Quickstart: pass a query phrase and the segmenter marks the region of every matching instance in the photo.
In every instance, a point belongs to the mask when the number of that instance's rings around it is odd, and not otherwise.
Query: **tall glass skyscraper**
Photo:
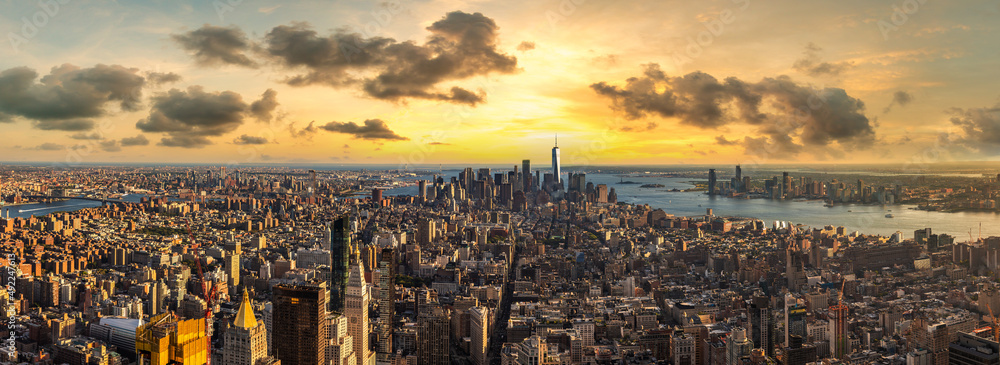
[[[558,145],[558,140],[556,136],[555,145],[552,149],[552,161],[553,179],[553,183],[557,185],[561,188],[562,186],[561,176],[560,155],[560,151]]]
[[[345,294],[348,278],[348,272],[350,261],[350,246],[351,246],[349,217],[345,215],[334,221],[332,239],[330,244],[331,256],[331,275],[329,287],[330,295],[329,309],[334,312],[341,313],[343,312]]]

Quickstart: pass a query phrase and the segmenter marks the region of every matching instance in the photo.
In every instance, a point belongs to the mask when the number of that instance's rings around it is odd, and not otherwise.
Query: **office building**
[[[487,365],[487,360],[486,355],[488,343],[489,311],[487,307],[476,306],[469,309],[471,317],[470,333],[471,341],[470,353],[472,357],[472,361],[474,365]]]
[[[224,337],[224,346],[222,352],[222,365],[258,365],[274,362],[268,357],[267,338],[265,324],[256,318],[247,292],[244,288],[242,302],[232,324],[226,331]]]
[[[356,263],[351,266],[346,294],[345,313],[348,319],[348,333],[352,337],[354,348],[354,352],[359,365],[369,365],[373,363],[372,359],[373,355],[369,346],[369,305],[371,298],[368,284],[366,283],[363,270],[360,263]]]
[[[421,306],[419,310],[417,328],[417,365],[450,365],[450,352],[451,338],[450,317],[447,311],[442,308],[436,303],[429,303],[425,306]]]
[[[774,357],[774,336],[775,326],[770,305],[770,298],[766,296],[756,296],[752,299],[750,308],[751,332],[750,338],[756,348],[764,349],[766,355],[770,357]]]
[[[708,183],[708,187],[707,187],[709,196],[710,195],[714,195],[716,194],[716,190],[717,178],[715,169],[709,169]]]
[[[393,344],[392,340],[393,332],[393,324],[395,313],[395,273],[396,269],[395,250],[389,246],[381,250],[379,265],[379,286],[378,309],[379,313],[378,332],[378,349],[377,356],[379,361],[390,361],[393,355]]]
[[[350,221],[348,216],[343,216],[333,221],[333,231],[332,240],[330,245],[331,249],[331,271],[330,280],[327,285],[330,292],[329,309],[334,312],[342,312],[344,303],[344,295],[346,291],[349,261],[349,257],[351,250],[351,236]]]
[[[949,345],[948,359],[948,365],[991,365],[1000,364],[1000,343],[983,338],[967,333],[959,333],[958,334],[957,340]]]
[[[326,284],[321,282],[317,284],[279,284],[274,286],[273,342],[275,356],[285,365],[303,365],[326,364],[326,349],[328,342],[327,302]]]
[[[747,337],[746,329],[739,327],[735,327],[726,339],[726,349],[727,353],[726,360],[726,365],[734,365],[743,363],[741,359],[749,357],[754,346],[753,342],[749,339]]]
[[[530,160],[526,159],[522,161],[522,171],[521,171],[523,187],[523,191],[530,192],[532,187],[532,177],[530,171]]]
[[[804,337],[797,335],[790,335],[788,345],[784,350],[784,365],[804,365],[815,362],[817,359],[817,350],[815,346],[808,344],[803,345]]]
[[[552,149],[552,165],[553,183],[557,187],[553,190],[558,190],[562,189],[561,173],[560,156],[560,151],[558,145],[558,141],[556,137],[556,142],[554,147]]]

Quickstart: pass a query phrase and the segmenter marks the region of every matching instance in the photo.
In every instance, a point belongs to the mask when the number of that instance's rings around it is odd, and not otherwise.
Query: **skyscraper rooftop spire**
[[[234,326],[242,328],[253,328],[257,326],[255,315],[254,317],[252,306],[250,302],[248,292],[244,286],[243,293],[243,300],[240,306],[234,322]]]

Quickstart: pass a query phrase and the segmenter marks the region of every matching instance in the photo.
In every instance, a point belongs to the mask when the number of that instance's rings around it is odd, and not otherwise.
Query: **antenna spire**
[[[556,132],[555,137],[555,147],[558,147],[558,135]]]

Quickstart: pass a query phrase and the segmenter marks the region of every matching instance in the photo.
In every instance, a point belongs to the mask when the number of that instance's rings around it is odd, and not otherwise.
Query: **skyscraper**
[[[239,285],[240,281],[240,255],[237,253],[226,253],[224,257],[225,268],[226,274],[228,278],[228,284],[230,288],[235,288]]]
[[[359,365],[369,365],[373,364],[372,354],[369,345],[369,319],[368,310],[371,297],[368,285],[365,280],[364,273],[360,262],[355,262],[351,267],[346,293],[345,314],[348,318],[348,333],[353,338],[354,352]]]
[[[789,295],[785,295],[785,347],[791,347],[791,336],[800,336],[800,338],[808,338],[806,319],[807,312],[805,307],[803,304],[799,303],[797,299]]]
[[[343,311],[344,299],[348,277],[349,255],[351,242],[349,220],[348,216],[343,216],[334,221],[333,226],[333,234],[331,244],[331,277],[328,285],[330,292],[330,298],[329,309],[334,312],[339,312]]]
[[[560,155],[560,151],[558,145],[558,140],[556,137],[556,142],[554,147],[552,149],[552,163],[553,179],[553,183],[559,187],[557,188],[562,188],[561,176]]]
[[[774,323],[770,305],[770,297],[766,296],[755,296],[751,302],[750,310],[751,334],[750,338],[756,348],[761,348],[770,357],[774,357]]]
[[[709,169],[708,184],[708,194],[711,195],[715,195],[715,190],[717,179],[715,169]]]
[[[741,358],[749,357],[754,346],[753,342],[748,339],[746,335],[746,329],[737,326],[726,339],[726,348],[727,352],[726,363],[728,365],[742,364]]]
[[[488,337],[489,311],[487,307],[477,306],[470,308],[471,322],[471,348],[470,350],[474,365],[486,365],[487,362],[486,355]]]
[[[224,337],[223,358],[222,365],[256,365],[268,362],[267,336],[264,322],[256,321],[246,288],[243,292],[243,299],[236,316],[233,321],[232,326],[227,329]]]
[[[326,349],[328,342],[327,332],[328,328],[326,309],[326,283],[313,284],[279,284],[274,286],[274,325],[273,343],[276,356],[284,365],[304,365],[325,364]]]
[[[526,159],[522,161],[522,173],[521,171],[522,177],[523,187],[523,191],[530,192],[532,184],[532,180],[530,166],[530,160]]]
[[[396,263],[395,258],[395,250],[390,247],[382,248],[379,264],[380,271],[379,280],[379,289],[378,308],[379,312],[378,337],[378,360],[389,362],[393,354],[393,344],[392,340],[393,332],[393,323],[395,311],[395,284],[394,280]]]
[[[417,336],[417,349],[418,365],[450,365],[450,335],[451,331],[450,324],[450,318],[447,311],[443,309],[436,303],[429,303],[424,307],[419,308]]]

